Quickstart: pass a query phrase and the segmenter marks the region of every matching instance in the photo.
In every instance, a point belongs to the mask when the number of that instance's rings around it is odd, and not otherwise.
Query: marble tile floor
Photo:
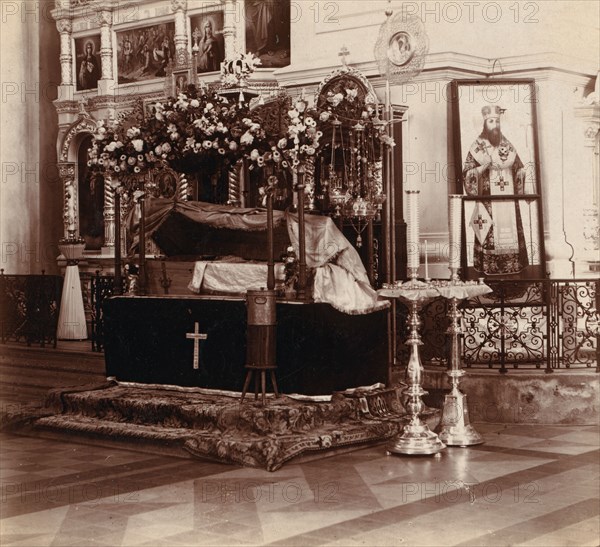
[[[598,546],[600,535],[600,476],[598,427],[588,426],[519,426],[476,423],[486,443],[472,448],[448,448],[438,456],[387,456],[383,444],[302,464],[289,463],[276,472],[91,445],[33,437],[5,435],[0,438],[1,473],[0,546],[150,546],[243,545],[438,546],[461,545],[484,546]]]

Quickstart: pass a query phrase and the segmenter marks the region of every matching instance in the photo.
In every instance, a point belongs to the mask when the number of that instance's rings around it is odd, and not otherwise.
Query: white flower
[[[254,149],[253,149],[250,154],[250,159],[254,161],[258,160],[259,154],[258,150]]]
[[[280,149],[284,149],[286,148],[288,143],[287,139],[283,138],[281,138],[278,143],[277,145]]]
[[[170,152],[172,149],[170,144],[168,143],[163,143],[162,148],[162,153],[164,154]]]
[[[163,121],[164,119],[164,117],[162,113],[157,111],[155,114],[155,118],[159,121]]]
[[[314,127],[316,126],[316,122],[312,117],[308,116],[304,121],[305,125],[309,127]]]
[[[380,136],[380,138],[381,142],[388,146],[393,147],[395,146],[395,142],[393,138],[387,135],[384,134]]]
[[[202,144],[202,145],[205,149],[209,149],[212,148],[212,141],[208,140],[204,140]]]
[[[192,99],[190,102],[190,106],[194,108],[198,108],[200,105],[199,101],[196,99]]]
[[[347,99],[348,101],[352,102],[357,98],[358,94],[358,90],[356,89],[346,89]]]
[[[238,146],[236,142],[235,141],[231,141],[229,144],[229,146],[230,150],[234,151],[237,150]]]
[[[306,103],[303,101],[297,101],[295,104],[295,109],[300,113],[304,112],[304,111],[306,107]]]
[[[342,93],[337,93],[327,98],[327,101],[335,107],[339,105],[342,101],[344,97]]]
[[[179,138],[179,134],[176,132],[172,132],[170,136],[171,140],[177,140]]]
[[[320,115],[320,120],[322,121],[326,121],[331,117],[331,113],[327,111],[323,111]]]
[[[214,107],[215,106],[211,103],[207,103],[205,108],[204,111],[204,112],[208,112],[212,110]]]
[[[307,146],[306,150],[306,154],[309,155],[314,155],[315,153],[315,148],[311,146]]]
[[[299,113],[298,110],[294,109],[288,111],[288,116],[292,119],[298,118],[299,117]]]
[[[137,152],[141,152],[143,150],[144,142],[144,141],[140,139],[136,139],[131,141],[134,148]]]
[[[252,135],[247,131],[241,136],[240,141],[240,143],[249,145],[253,143],[254,139],[254,136]]]

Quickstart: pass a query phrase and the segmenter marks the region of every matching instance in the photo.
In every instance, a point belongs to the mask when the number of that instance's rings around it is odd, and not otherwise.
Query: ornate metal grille
[[[97,271],[96,275],[91,278],[90,292],[91,298],[91,331],[92,351],[103,352],[104,344],[104,320],[102,307],[104,300],[112,296],[114,291],[114,276],[103,276]],[[123,291],[125,288],[126,280],[123,280]]]
[[[600,298],[600,280],[549,280],[488,281],[493,293],[466,301],[462,305],[464,331],[462,353],[464,366],[471,368],[498,368],[499,372],[506,373],[510,369],[544,369],[546,373],[562,368],[593,368],[599,372],[600,351],[598,313]],[[424,361],[447,363],[448,348],[445,333],[447,326],[447,302],[443,299],[435,299],[421,310],[423,347],[421,355]],[[408,352],[403,343],[408,335],[404,326],[407,313],[406,307],[398,306],[398,364],[407,363]]]
[[[38,342],[42,347],[51,343],[55,348],[57,341],[57,330],[63,280],[61,276],[45,275],[6,275],[0,269],[0,338],[1,342],[26,340],[27,345]]]

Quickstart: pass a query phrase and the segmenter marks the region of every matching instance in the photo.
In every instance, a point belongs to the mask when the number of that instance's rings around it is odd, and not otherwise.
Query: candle
[[[458,194],[449,195],[449,212],[448,216],[449,228],[449,267],[458,269],[460,266],[461,244],[462,210],[462,195]]]
[[[407,254],[408,268],[418,268],[420,260],[419,259],[419,206],[418,199],[420,191],[418,190],[406,190],[407,200]]]
[[[76,230],[75,221],[75,214],[74,191],[74,187],[70,184],[67,188],[67,230],[71,232]]]
[[[424,254],[425,274],[425,279],[427,280],[429,279],[428,264],[428,241],[424,239]]]

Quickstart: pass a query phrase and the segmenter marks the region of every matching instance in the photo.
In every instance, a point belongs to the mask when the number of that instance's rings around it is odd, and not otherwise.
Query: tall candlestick
[[[449,229],[449,265],[450,269],[456,271],[460,266],[461,247],[462,207],[462,195],[458,194],[449,195],[449,211],[448,215]]]
[[[75,219],[75,209],[74,192],[74,188],[71,183],[67,188],[67,230],[70,232],[75,232],[76,228]]]
[[[407,198],[407,256],[408,268],[419,268],[420,259],[419,254],[419,196],[420,190],[406,190]]]
[[[428,261],[428,241],[424,239],[424,258],[425,270],[424,274],[426,280],[429,280]]]

